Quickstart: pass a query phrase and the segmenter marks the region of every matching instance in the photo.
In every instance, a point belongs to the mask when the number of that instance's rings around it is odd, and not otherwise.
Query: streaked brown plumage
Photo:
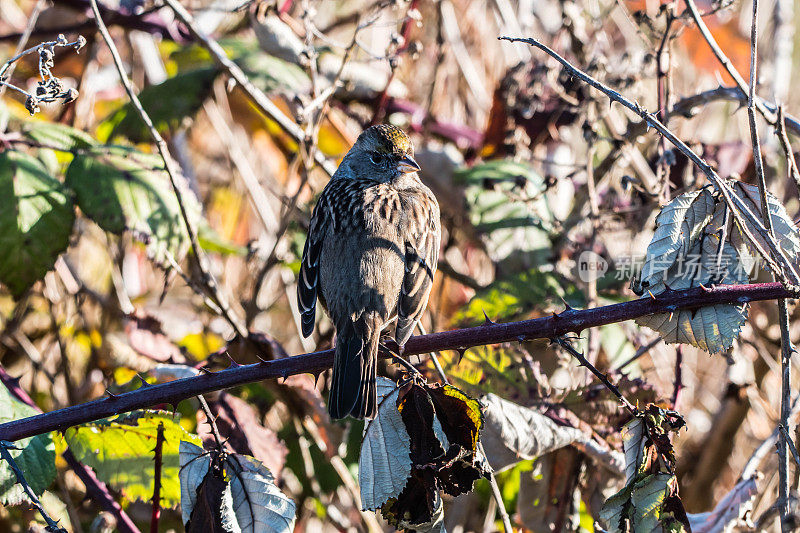
[[[331,317],[337,332],[335,357],[329,403],[329,412],[333,418],[343,418],[349,414],[358,418],[374,417],[377,411],[376,376],[378,342],[382,331],[396,320],[395,339],[401,347],[411,335],[426,306],[438,260],[440,237],[440,219],[438,203],[429,189],[419,179],[411,141],[399,128],[381,124],[365,130],[345,157],[331,180],[320,195],[313,213],[303,255],[298,283],[298,303],[301,311],[303,335],[307,337],[313,331],[317,296]]]

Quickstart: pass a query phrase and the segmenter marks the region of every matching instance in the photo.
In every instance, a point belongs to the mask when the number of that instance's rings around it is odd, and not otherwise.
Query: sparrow
[[[356,418],[374,418],[377,413],[377,356],[381,333],[394,325],[394,339],[401,348],[410,337],[427,304],[438,260],[440,241],[440,214],[438,202],[430,189],[421,182],[418,172],[420,168],[413,158],[413,143],[403,131],[392,125],[376,125],[362,132],[320,195],[313,211],[301,261],[297,296],[303,336],[308,337],[314,330],[317,298],[321,302],[336,328],[335,352],[328,407],[331,418],[338,419],[350,415]]]

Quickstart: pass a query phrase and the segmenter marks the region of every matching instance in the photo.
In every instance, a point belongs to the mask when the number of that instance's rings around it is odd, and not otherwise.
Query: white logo
[[[583,282],[591,282],[603,277],[608,270],[608,262],[600,255],[590,250],[585,250],[580,255],[577,262],[578,276]]]

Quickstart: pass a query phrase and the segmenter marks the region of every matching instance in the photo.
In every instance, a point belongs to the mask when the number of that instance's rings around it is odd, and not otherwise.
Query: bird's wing
[[[327,186],[319,198],[312,214],[307,238],[304,246],[297,286],[297,297],[298,307],[301,315],[302,333],[304,337],[310,336],[313,331],[315,322],[315,311],[318,291],[320,256],[329,221],[329,204],[327,196]]]
[[[409,212],[409,222],[410,235],[405,244],[405,272],[398,304],[398,321],[395,337],[398,344],[402,346],[410,337],[417,322],[421,317],[427,304],[432,285],[434,274],[437,268],[440,240],[440,218],[438,205],[432,194],[426,191],[422,201],[418,202]]]

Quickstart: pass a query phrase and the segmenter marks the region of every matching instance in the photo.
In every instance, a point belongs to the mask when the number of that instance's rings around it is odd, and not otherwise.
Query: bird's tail
[[[335,419],[344,418],[349,414],[356,418],[374,418],[377,413],[376,379],[377,375],[377,354],[380,331],[364,316],[354,323],[348,316],[337,325],[337,334],[331,386],[328,407],[330,416]]]

